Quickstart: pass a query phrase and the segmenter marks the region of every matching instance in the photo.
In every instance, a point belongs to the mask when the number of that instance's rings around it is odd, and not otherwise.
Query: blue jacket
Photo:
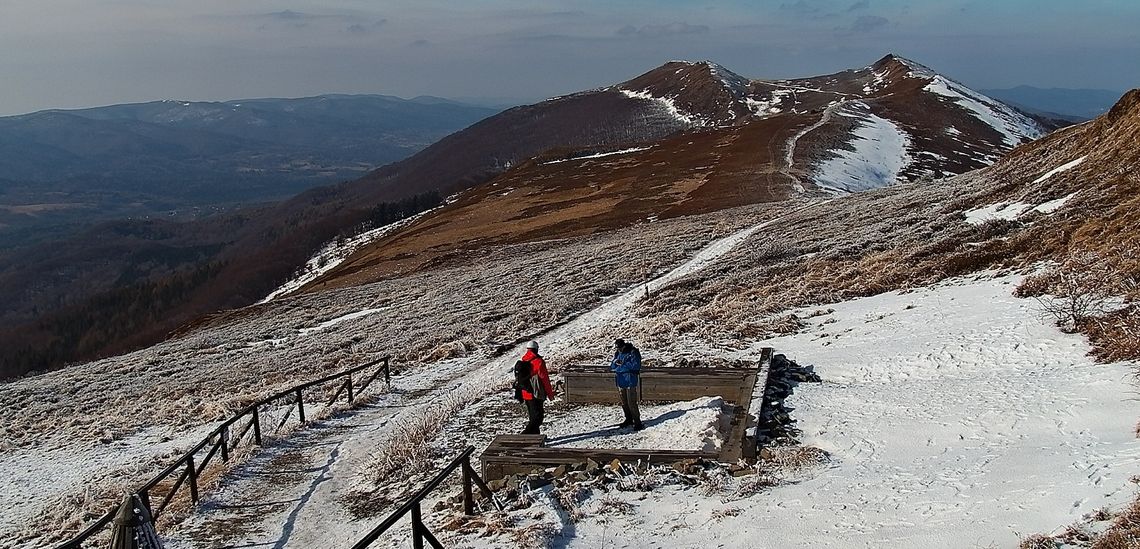
[[[617,386],[621,388],[628,388],[638,386],[638,376],[641,366],[641,358],[640,353],[635,347],[631,352],[625,353],[617,353],[610,365],[611,370],[616,373],[615,380]]]

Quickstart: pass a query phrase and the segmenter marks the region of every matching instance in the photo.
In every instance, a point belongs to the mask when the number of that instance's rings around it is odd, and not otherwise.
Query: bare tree
[[[1093,252],[1080,252],[1070,254],[1062,263],[1052,268],[1041,276],[1047,280],[1050,295],[1044,295],[1036,298],[1047,316],[1053,318],[1058,326],[1066,333],[1075,333],[1081,323],[1105,315],[1109,310],[1113,295],[1112,273],[1103,258]]]

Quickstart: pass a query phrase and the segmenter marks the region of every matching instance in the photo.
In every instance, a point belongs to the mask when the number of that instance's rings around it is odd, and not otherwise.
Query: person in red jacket
[[[539,354],[539,347],[537,341],[530,341],[526,347],[526,352],[520,361],[529,363],[531,367],[529,383],[522,384],[521,396],[526,406],[528,414],[528,422],[522,434],[538,434],[544,415],[544,400],[555,398],[555,392],[551,384],[545,361]]]

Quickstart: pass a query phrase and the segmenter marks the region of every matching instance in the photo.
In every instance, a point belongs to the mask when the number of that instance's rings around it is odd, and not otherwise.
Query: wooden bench
[[[772,354],[772,348],[764,348],[759,363],[746,367],[663,367],[643,370],[640,377],[641,400],[671,402],[694,400],[703,396],[721,396],[727,403],[725,412],[731,415],[721,452],[669,450],[585,448],[547,447],[545,435],[498,435],[480,457],[484,478],[497,479],[512,474],[526,474],[534,469],[585,462],[591,459],[600,464],[617,459],[623,462],[642,462],[648,464],[659,464],[699,458],[731,462],[756,456],[756,440],[746,435],[747,429],[755,424],[755,419],[749,412],[758,382],[765,384],[759,388],[761,396],[766,388]],[[566,402],[574,404],[618,404],[619,398],[614,383],[614,375],[607,366],[572,365],[563,370]]]

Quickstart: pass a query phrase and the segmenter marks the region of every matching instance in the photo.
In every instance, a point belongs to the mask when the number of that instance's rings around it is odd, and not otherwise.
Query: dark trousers
[[[525,429],[522,434],[539,434],[539,429],[542,423],[544,416],[544,400],[533,399],[524,401],[526,405],[528,416],[528,422]]]
[[[638,404],[639,400],[638,386],[626,388],[618,388],[622,408],[627,422],[632,422],[636,425],[641,423],[639,408]]]

